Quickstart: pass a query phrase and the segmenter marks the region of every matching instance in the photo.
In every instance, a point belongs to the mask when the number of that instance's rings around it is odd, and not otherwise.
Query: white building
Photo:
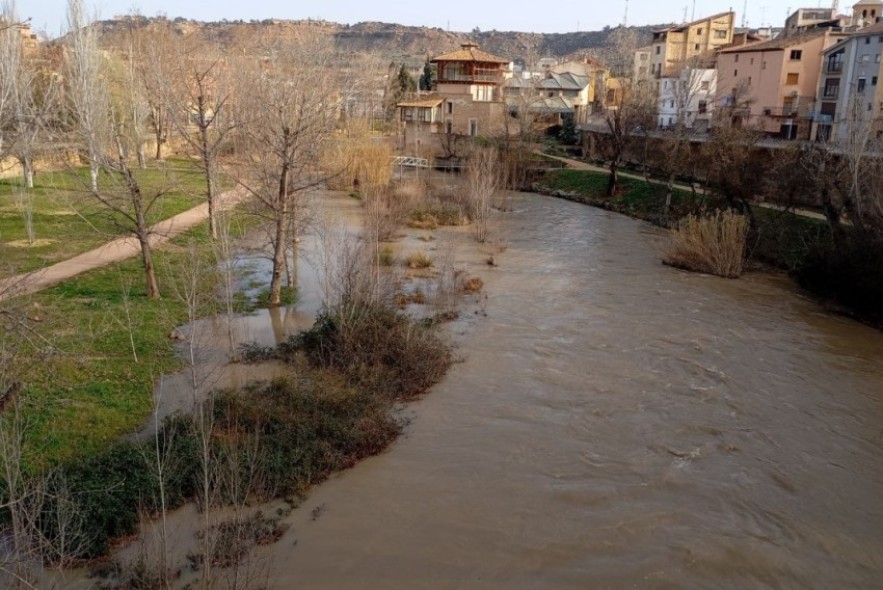
[[[684,68],[678,77],[667,77],[658,79],[658,125],[662,128],[671,128],[680,125],[698,132],[703,132],[708,130],[712,113],[717,85],[717,71],[713,68]]]

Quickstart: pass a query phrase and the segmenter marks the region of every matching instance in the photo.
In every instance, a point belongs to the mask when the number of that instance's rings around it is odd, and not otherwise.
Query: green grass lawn
[[[154,256],[163,297],[159,300],[147,300],[140,260],[135,258],[78,276],[61,284],[11,304],[34,320],[35,333],[30,338],[31,344],[21,348],[24,370],[22,399],[28,426],[27,447],[32,462],[53,464],[75,456],[87,455],[100,451],[112,442],[142,426],[151,410],[153,384],[160,375],[182,368],[182,362],[175,356],[170,331],[187,322],[187,307],[175,295],[173,286],[190,263],[191,251],[188,244],[196,244],[202,261],[206,305],[199,310],[201,317],[217,312],[217,277],[204,223],[156,250]]]
[[[88,168],[74,170],[39,173],[35,179],[35,187],[26,193],[32,205],[35,243],[29,242],[23,216],[22,200],[25,193],[19,178],[0,179],[0,277],[35,270],[86,251],[115,237],[129,233],[132,226],[120,215],[110,213],[108,209],[100,205],[88,190]],[[146,198],[162,193],[148,215],[150,224],[165,219],[199,204],[205,195],[204,178],[196,164],[186,160],[170,160],[153,164],[147,170],[135,170]],[[103,173],[99,179],[100,190],[115,194],[126,194],[118,179]]]

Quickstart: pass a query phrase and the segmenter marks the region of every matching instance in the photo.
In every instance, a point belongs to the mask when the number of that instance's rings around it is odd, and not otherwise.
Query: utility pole
[[[629,26],[628,25],[628,16],[629,0],[625,0],[625,9],[622,26],[625,27]]]

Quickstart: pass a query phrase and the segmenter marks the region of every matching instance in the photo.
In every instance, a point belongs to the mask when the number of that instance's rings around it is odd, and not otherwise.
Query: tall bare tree
[[[322,144],[331,132],[338,110],[333,75],[326,63],[333,51],[314,39],[296,39],[286,46],[267,51],[267,57],[254,67],[250,75],[241,77],[247,82],[238,102],[237,181],[260,203],[262,215],[272,223],[271,239],[273,268],[268,301],[270,305],[281,305],[282,277],[286,263],[287,250],[304,212],[305,196],[312,189],[321,185],[328,175],[318,165]]]
[[[170,117],[174,129],[184,141],[205,175],[210,235],[214,238],[218,237],[217,203],[221,152],[236,127],[234,118],[230,115],[233,97],[232,70],[238,62],[224,58],[217,47],[199,47],[190,51],[177,51],[175,58],[175,73],[172,83],[178,86],[174,94],[177,104]]]
[[[632,73],[634,62],[634,52],[637,46],[637,38],[633,30],[620,27],[610,35],[612,45],[608,62],[612,77],[615,81],[615,97],[612,103],[608,102],[603,125],[604,129],[600,137],[600,146],[609,166],[608,195],[615,196],[619,189],[619,169],[637,140],[645,137],[649,129],[655,125],[656,99],[656,92],[653,85],[635,79]]]
[[[107,85],[103,77],[105,63],[99,47],[98,30],[93,26],[87,14],[83,0],[68,0],[68,44],[66,48],[65,77],[67,94],[75,123],[75,128],[89,160],[91,190],[98,191],[98,178],[101,161],[104,155],[102,150],[111,134],[111,127],[109,117],[109,98]]]

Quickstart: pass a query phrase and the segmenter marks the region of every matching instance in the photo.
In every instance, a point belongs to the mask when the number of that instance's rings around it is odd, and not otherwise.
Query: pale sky
[[[441,2],[378,0],[196,0],[86,0],[86,4],[97,10],[102,19],[136,11],[147,16],[163,14],[171,18],[179,16],[199,20],[300,19],[311,18],[353,24],[363,21],[393,22],[408,25],[448,28],[457,31],[469,31],[473,29],[554,33],[602,29],[605,25],[616,26],[622,22],[625,12],[626,0],[585,1],[561,0],[551,3],[534,0],[445,0]],[[737,14],[737,25],[742,23],[745,0],[629,0],[628,23],[638,25],[683,21],[686,6],[688,21],[694,11],[697,18],[733,8]],[[20,17],[31,17],[33,28],[54,37],[63,31],[66,0],[16,0]],[[832,5],[829,1],[810,0],[802,3],[795,0],[749,0],[747,15],[748,26],[772,25],[781,27],[790,8]],[[855,2],[847,0],[841,2],[841,12]]]

